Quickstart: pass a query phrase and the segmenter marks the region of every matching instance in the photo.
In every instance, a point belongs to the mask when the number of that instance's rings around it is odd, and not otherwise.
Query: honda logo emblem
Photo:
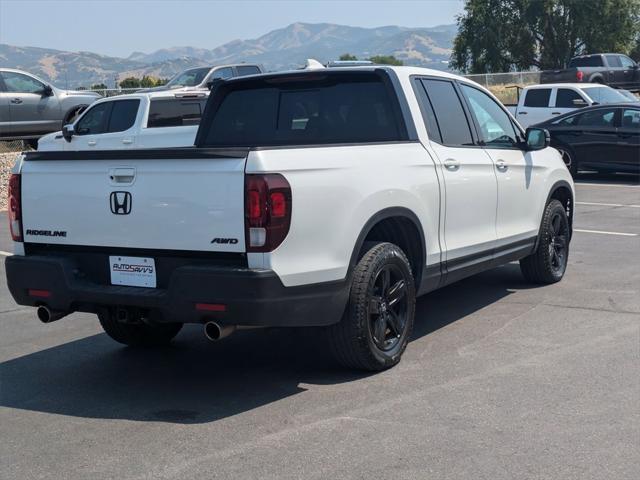
[[[131,193],[123,191],[117,191],[111,193],[110,198],[110,204],[111,212],[116,215],[127,215],[131,212],[132,204],[132,198]]]

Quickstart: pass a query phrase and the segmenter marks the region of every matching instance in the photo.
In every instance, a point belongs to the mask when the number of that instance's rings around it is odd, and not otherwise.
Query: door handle
[[[500,171],[506,171],[508,168],[508,164],[503,160],[498,160],[496,163],[496,168]]]
[[[528,112],[518,112],[519,115],[527,115]]]
[[[552,112],[552,115],[559,115],[562,113],[560,112]]]
[[[94,140],[89,140],[88,142],[87,140],[87,145],[90,146],[94,146],[98,143]]]
[[[460,163],[458,160],[452,159],[446,159],[443,163],[446,169],[453,171],[458,170],[460,167]]]
[[[129,145],[133,143],[133,140],[129,138],[126,138],[122,140],[122,143],[126,145]]]
[[[9,101],[13,104],[22,104],[23,102],[23,100],[19,98],[14,98]]]

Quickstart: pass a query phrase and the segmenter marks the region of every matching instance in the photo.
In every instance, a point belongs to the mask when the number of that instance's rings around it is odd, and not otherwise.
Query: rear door
[[[574,150],[581,162],[581,166],[596,168],[600,166],[605,168],[610,167],[617,162],[618,151],[617,146],[616,115],[619,114],[619,109],[613,108],[599,108],[583,112],[577,119],[578,127],[581,133],[578,137],[574,146]]]
[[[195,251],[241,252],[245,250],[244,233],[244,170],[247,150],[202,149],[182,149],[72,152],[46,152],[30,154],[22,168],[22,200],[25,243],[111,247],[116,255],[123,248]],[[225,242],[211,243],[215,237]]]
[[[550,116],[550,105],[552,88],[533,88],[524,92],[524,97],[517,111],[517,120],[525,128],[531,125],[547,120]]]
[[[16,72],[4,71],[1,72],[9,102],[11,121],[11,129],[17,135],[23,135],[43,133],[59,130],[61,118],[60,105],[55,94],[47,96],[43,94],[45,86],[42,82],[28,75]]]

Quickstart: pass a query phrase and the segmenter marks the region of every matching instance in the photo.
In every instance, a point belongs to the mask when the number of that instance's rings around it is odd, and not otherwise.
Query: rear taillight
[[[8,216],[9,218],[11,235],[13,240],[18,242],[22,242],[22,223],[21,200],[21,178],[19,174],[12,174],[9,181],[8,192]]]
[[[248,174],[245,178],[245,235],[247,252],[269,252],[275,250],[285,238],[290,228],[292,202],[290,185],[281,174]]]
[[[576,79],[578,82],[582,82],[584,77],[584,73],[581,71],[577,71],[576,74]]]

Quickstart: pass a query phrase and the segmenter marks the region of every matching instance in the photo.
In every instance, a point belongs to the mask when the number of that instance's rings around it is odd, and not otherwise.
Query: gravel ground
[[[0,153],[0,211],[5,211],[7,208],[7,187],[9,179],[10,173],[14,164],[16,158],[19,153],[17,152],[13,152],[9,153]]]

